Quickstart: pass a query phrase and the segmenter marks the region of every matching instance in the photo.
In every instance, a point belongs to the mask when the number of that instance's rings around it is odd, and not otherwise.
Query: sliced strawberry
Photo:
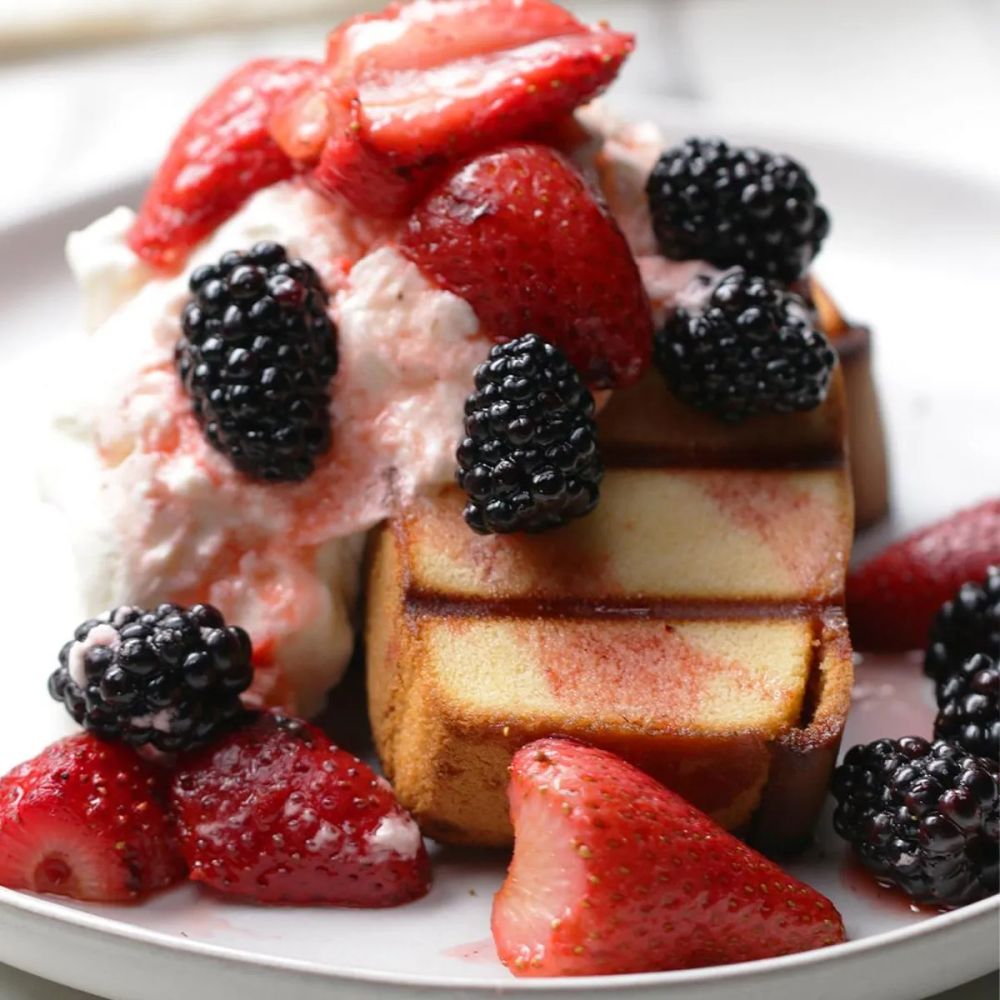
[[[540,145],[520,144],[499,149],[460,165],[413,211],[400,247],[435,282],[469,301],[491,337],[502,343],[532,331],[558,346],[592,386],[627,385],[637,380],[648,364],[652,345],[652,318],[637,266],[617,225],[570,163],[554,150]]]
[[[612,81],[634,45],[633,38],[602,25],[587,27],[550,0],[419,0],[410,4],[392,4],[383,14],[354,17],[332,34],[329,44],[326,121],[329,138],[315,173],[316,182],[329,191],[341,193],[363,212],[379,215],[401,214],[418,198],[426,182],[428,170],[480,149],[525,136],[593,97]],[[315,137],[315,123],[324,116],[313,102],[303,101],[299,110],[306,123],[301,129],[285,117],[275,124],[275,134],[289,152],[298,154],[316,142],[301,143],[302,131]]]
[[[672,792],[612,754],[563,739],[549,738],[527,745],[514,756],[510,789],[511,814],[515,829],[514,854],[508,875],[494,901],[492,931],[499,957],[518,976],[553,976],[628,973],[696,967],[760,959],[827,946],[845,940],[841,917],[831,902],[746,846]]]
[[[17,767],[0,780],[0,885],[94,901],[130,901],[182,879],[185,871],[172,823],[163,807],[166,789],[164,773],[143,761],[129,747],[101,742],[89,734],[78,734],[53,744],[37,757]]]
[[[898,541],[849,575],[847,587],[848,616],[853,644],[859,649],[877,651],[898,651],[921,648],[927,644],[930,626],[939,607],[951,598],[964,582],[982,580],[989,565],[1000,563],[1000,501],[1000,497],[961,511]]]
[[[333,745],[316,727],[276,714],[264,714],[253,724],[184,759],[176,772],[171,792],[183,850],[192,878],[223,892],[267,903],[314,903],[366,907],[393,906],[424,896],[430,881],[429,861],[416,823],[396,800],[389,785],[355,757]]]
[[[435,67],[505,49],[513,49],[555,36],[590,32],[569,11],[548,0],[416,0],[409,3],[391,3],[381,12],[358,15],[343,22],[329,35],[326,61],[334,80],[358,79],[380,73]]]
[[[128,240],[133,250],[153,266],[166,269],[180,265],[190,249],[226,219],[255,191],[292,175],[296,165],[271,136],[268,123],[273,111],[317,81],[324,67],[315,61],[268,59],[248,63],[216,88],[189,118],[175,138],[148,191]]]

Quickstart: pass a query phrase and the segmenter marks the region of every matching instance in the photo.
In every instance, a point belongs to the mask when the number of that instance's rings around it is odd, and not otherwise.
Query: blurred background
[[[1000,179],[1000,0],[634,0],[579,0],[567,4],[589,19],[608,18],[617,27],[637,32],[641,42],[613,96],[620,107],[637,91],[704,116],[711,123],[739,122],[740,131],[856,145]],[[333,0],[0,0],[0,102],[7,141],[0,188],[0,220],[7,221],[152,169],[175,127],[208,87],[242,60],[258,54],[318,55],[325,31],[345,15],[384,3]]]

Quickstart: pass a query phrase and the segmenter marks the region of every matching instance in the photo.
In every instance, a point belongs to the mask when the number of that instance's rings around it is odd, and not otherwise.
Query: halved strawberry
[[[190,866],[191,878],[226,893],[270,903],[320,903],[345,906],[384,907],[408,902],[426,894],[430,881],[430,863],[416,822],[397,802],[390,786],[359,759],[332,744],[319,729],[278,714],[262,714],[254,723],[185,758],[175,772],[171,793],[184,855]]]
[[[900,651],[926,647],[930,626],[941,605],[951,598],[964,582],[981,580],[989,565],[1000,563],[1000,497],[957,512],[894,543],[850,574],[847,585],[847,610],[853,644],[859,649],[877,651]]]
[[[547,738],[525,746],[514,757],[509,791],[516,841],[509,873],[493,904],[492,930],[499,957],[518,976],[553,976],[628,973],[732,963],[825,947],[845,940],[841,917],[831,902],[737,840],[675,794],[614,755],[564,739]]]
[[[274,133],[289,153],[317,152],[315,124],[321,119],[329,135],[314,176],[323,188],[345,195],[359,210],[378,215],[402,214],[419,196],[433,168],[480,149],[526,135],[593,97],[611,82],[634,45],[633,38],[602,25],[587,27],[550,0],[418,0],[409,4],[392,4],[381,14],[352,18],[331,35],[328,50],[328,79],[320,85],[328,97],[325,110],[305,99],[290,116],[301,115],[304,127],[282,115],[275,120]],[[312,137],[308,143],[301,142],[303,132]]]
[[[165,811],[165,775],[124,746],[102,742],[89,734],[79,734],[54,743],[37,757],[17,767],[0,780],[0,885],[97,901],[130,901],[182,879],[185,871],[171,820]]]
[[[322,64],[309,60],[265,59],[248,63],[221,83],[191,115],[175,138],[152,183],[128,238],[130,247],[155,268],[172,268],[181,264],[190,249],[234,212],[255,191],[292,175],[296,166],[271,135],[267,125],[274,110],[318,80],[323,70]]]
[[[572,165],[555,150],[541,145],[520,144],[502,147],[458,166],[413,212],[401,240],[401,250],[438,284],[469,301],[490,336],[501,343],[533,332],[559,347],[591,386],[625,386],[637,380],[649,363],[653,333],[651,312],[633,256],[620,229]]]

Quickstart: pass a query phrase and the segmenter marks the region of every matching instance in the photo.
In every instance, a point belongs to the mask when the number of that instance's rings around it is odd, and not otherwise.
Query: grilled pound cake
[[[853,506],[845,450],[843,379],[838,371],[825,404],[810,413],[762,417],[733,428],[683,406],[653,374],[635,388],[615,395],[601,417],[602,450],[607,466],[600,502],[592,515],[544,535],[476,536],[462,522],[463,494],[455,488],[408,503],[375,539],[367,609],[367,664],[370,714],[378,753],[398,794],[429,835],[453,843],[501,846],[511,840],[505,792],[510,757],[521,744],[547,734],[573,736],[623,755],[726,825],[774,851],[794,847],[807,836],[821,804],[847,713],[852,675],[851,651],[842,609],[844,577],[853,534]]]
[[[855,504],[855,523],[858,530],[871,526],[887,514],[889,506],[889,480],[886,438],[872,364],[872,339],[870,329],[847,321],[827,292],[815,279],[810,278],[808,292],[817,312],[820,327],[837,351],[841,363],[847,401],[849,456]]]

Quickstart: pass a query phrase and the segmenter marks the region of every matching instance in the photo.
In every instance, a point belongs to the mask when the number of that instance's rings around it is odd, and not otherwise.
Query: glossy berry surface
[[[228,252],[216,263],[195,268],[189,280],[192,297],[182,313],[182,336],[175,351],[178,371],[208,441],[247,476],[268,481],[300,481],[311,475],[317,458],[330,449],[330,381],[339,366],[335,330],[327,312],[327,295],[314,269],[303,260],[289,259],[284,247],[272,242],[259,242],[246,252]]]
[[[296,59],[261,59],[249,62],[219,84],[192,113],[176,135],[145,196],[140,211],[128,235],[129,246],[146,262],[161,269],[178,269],[192,248],[236,211],[253,192],[294,175],[297,166],[270,134],[268,125],[276,108],[319,80],[323,67],[316,61]]]
[[[939,709],[934,728],[935,737],[956,742],[971,754],[997,759],[1000,755],[1000,664],[996,658],[979,653],[971,656],[944,680],[938,684],[937,695]]]
[[[656,237],[664,256],[677,260],[702,259],[721,267],[740,265],[752,272],[787,283],[802,277],[829,232],[829,217],[817,200],[816,189],[804,168],[792,158],[757,149],[732,147],[721,139],[690,138],[662,154],[647,181],[647,194]]]
[[[930,629],[929,642],[925,658],[925,672],[937,682],[939,689],[955,671],[961,670],[969,656],[981,653],[1000,660],[1000,565],[987,567],[984,580],[965,582],[936,614]]]
[[[826,397],[837,356],[822,333],[814,328],[803,300],[775,282],[747,273],[743,268],[731,268],[713,285],[707,280],[687,298],[687,304],[678,308],[655,337],[654,357],[659,370],[672,390],[685,402],[729,422],[738,422],[758,414],[804,411],[818,407]]]
[[[896,885],[919,903],[956,907],[997,892],[1000,859],[997,762],[971,755],[955,743],[907,737],[897,740],[884,739],[851,748],[835,773],[832,788],[837,804],[833,822],[837,833],[851,844],[862,863],[880,879]]]
[[[333,745],[319,729],[300,721],[275,714],[263,714],[248,726],[183,759],[173,777],[171,799],[191,879],[223,892],[265,903],[307,903],[367,907],[393,906],[424,896],[430,884],[429,860],[417,825],[396,800],[389,784],[354,756]]]
[[[600,975],[698,967],[761,959],[824,947],[844,940],[843,922],[832,902],[720,828],[715,822],[646,774],[611,753],[565,739],[547,738],[526,745],[513,756],[509,794],[515,837],[514,854],[507,877],[493,904],[492,931],[499,958],[518,976]]]
[[[166,772],[139,759],[132,749],[99,740],[84,732],[61,740],[0,778],[0,886],[66,896],[80,900],[111,902],[130,902],[181,879],[186,871],[166,807]]]
[[[135,747],[148,745],[165,752],[177,752],[203,743],[242,719],[243,711],[240,695],[252,682],[251,643],[244,629],[227,625],[217,609],[203,604],[187,608],[165,603],[152,611],[125,605],[81,624],[59,653],[59,666],[48,681],[51,697],[63,703],[74,720],[104,740],[122,742]]]
[[[329,35],[325,74],[313,91],[272,118],[272,133],[293,160],[314,165],[312,183],[345,199],[365,215],[404,215],[448,165],[473,153],[533,134],[536,130],[561,119],[602,91],[614,78],[635,43],[631,36],[613,30],[605,23],[587,26],[552,0],[450,0],[446,3],[391,3],[384,11],[351,17]]]
[[[653,328],[650,308],[635,259],[618,225],[575,167],[555,150],[535,143],[500,147],[457,166],[411,213],[399,247],[436,283],[470,303],[488,336],[500,343],[534,332],[560,349],[589,387],[622,387],[634,383],[649,365]]]
[[[470,495],[465,511],[466,522],[478,533],[536,532],[552,528],[590,512],[597,503],[603,470],[597,448],[593,397],[559,349],[532,333],[492,349],[487,361],[475,371],[475,389],[466,402],[465,436],[458,449],[458,483]]]

